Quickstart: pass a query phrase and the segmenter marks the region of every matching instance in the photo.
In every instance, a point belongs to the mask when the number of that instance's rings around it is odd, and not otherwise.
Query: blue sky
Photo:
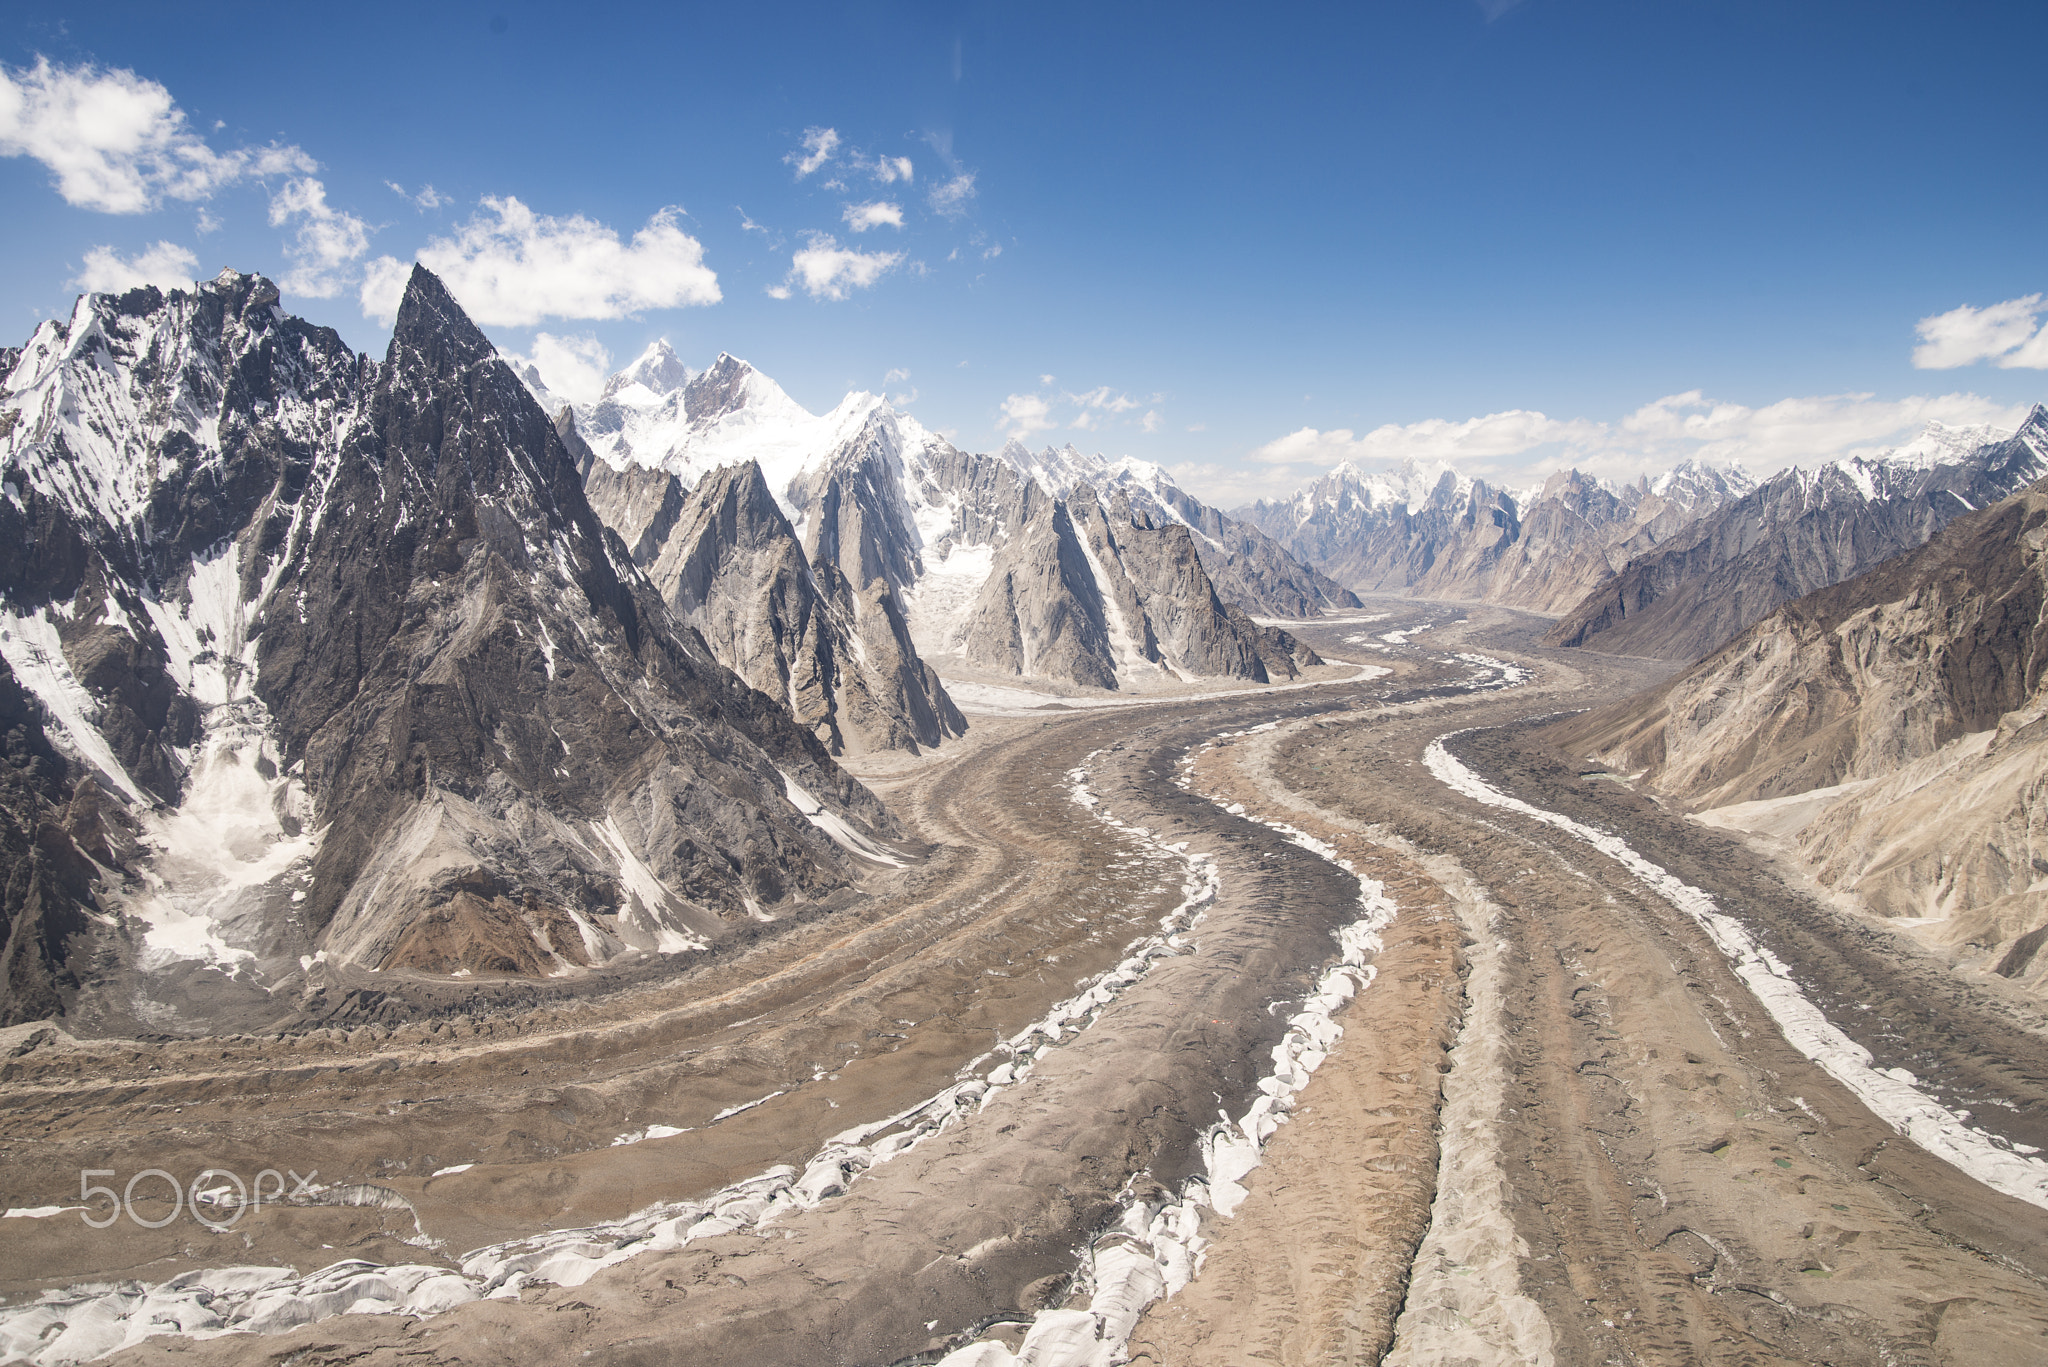
[[[1690,4],[1629,0],[1406,0],[1330,6],[892,5],[651,7],[14,5],[0,22],[1,338],[16,342],[85,286],[254,268],[285,282],[287,305],[381,355],[391,277],[419,255],[440,267],[502,347],[548,361],[551,381],[664,337],[694,366],[727,349],[751,360],[814,410],[854,388],[885,390],[967,448],[991,449],[1008,433],[1160,461],[1217,502],[1286,491],[1342,457],[1373,465],[1419,455],[1516,481],[1568,462],[1620,476],[1695,454],[1765,468],[1898,441],[1926,420],[2006,422],[2048,392],[2042,155],[2048,88],[2029,72],[2048,30],[2040,4]]]

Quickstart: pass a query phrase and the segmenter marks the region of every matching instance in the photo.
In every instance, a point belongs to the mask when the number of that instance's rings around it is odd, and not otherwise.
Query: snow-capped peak
[[[675,354],[666,339],[656,339],[630,364],[607,381],[606,392],[630,384],[639,384],[658,396],[683,388],[695,375]]]

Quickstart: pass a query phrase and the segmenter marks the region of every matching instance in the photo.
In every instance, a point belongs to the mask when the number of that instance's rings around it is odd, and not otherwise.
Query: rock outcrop
[[[964,733],[967,725],[934,672],[919,659],[886,581],[872,581],[868,593],[857,592],[835,561],[813,568],[755,462],[712,472],[683,500],[679,518],[648,568],[650,576],[678,617],[698,629],[715,657],[752,686],[778,701],[833,754],[918,749]]]

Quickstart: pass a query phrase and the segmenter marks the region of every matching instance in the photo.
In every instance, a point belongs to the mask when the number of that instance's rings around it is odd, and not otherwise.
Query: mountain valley
[[[89,295],[5,359],[0,561],[0,859],[7,919],[0,1080],[7,1241],[0,1245],[0,1362],[548,1362],[740,1355],[767,1364],[1585,1363],[1611,1361],[2022,1363],[2048,1338],[2048,908],[2036,886],[2048,516],[2043,409],[2016,433],[1941,429],[1899,453],[1765,479],[1697,464],[1618,487],[1571,470],[1517,494],[1438,468],[1335,472],[1297,497],[1222,513],[1148,463],[1017,444],[972,454],[866,393],[812,415],[751,365],[723,353],[699,373],[657,343],[580,405],[495,348],[435,273],[415,267],[381,361],[284,312],[271,281],[229,271],[188,291]]]

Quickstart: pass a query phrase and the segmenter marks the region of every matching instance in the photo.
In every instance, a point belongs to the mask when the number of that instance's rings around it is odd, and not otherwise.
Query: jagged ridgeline
[[[592,511],[575,458],[545,411],[430,272],[413,273],[383,362],[352,354],[333,333],[284,314],[267,279],[230,272],[189,292],[92,295],[0,359],[4,494],[0,508],[0,862],[6,923],[0,1021],[68,1012],[78,1028],[171,1030],[316,1017],[401,995],[409,982],[560,976],[698,951],[833,896],[889,857],[890,818],[871,794],[836,766],[813,728],[720,664]]]
[[[876,395],[853,393],[828,415],[812,415],[746,362],[722,353],[706,371],[692,372],[660,342],[608,381],[595,404],[565,404],[530,367],[524,375],[579,458],[590,500],[679,615],[699,629],[720,661],[787,706],[835,755],[934,746],[966,726],[932,664],[973,677],[1017,677],[1073,688],[1140,689],[1219,678],[1265,682],[1321,661],[1286,633],[1251,616],[1308,618],[1358,600],[1257,530],[1203,506],[1148,462],[1083,457],[1071,447],[1034,454],[1013,442],[994,455],[964,453]]]

